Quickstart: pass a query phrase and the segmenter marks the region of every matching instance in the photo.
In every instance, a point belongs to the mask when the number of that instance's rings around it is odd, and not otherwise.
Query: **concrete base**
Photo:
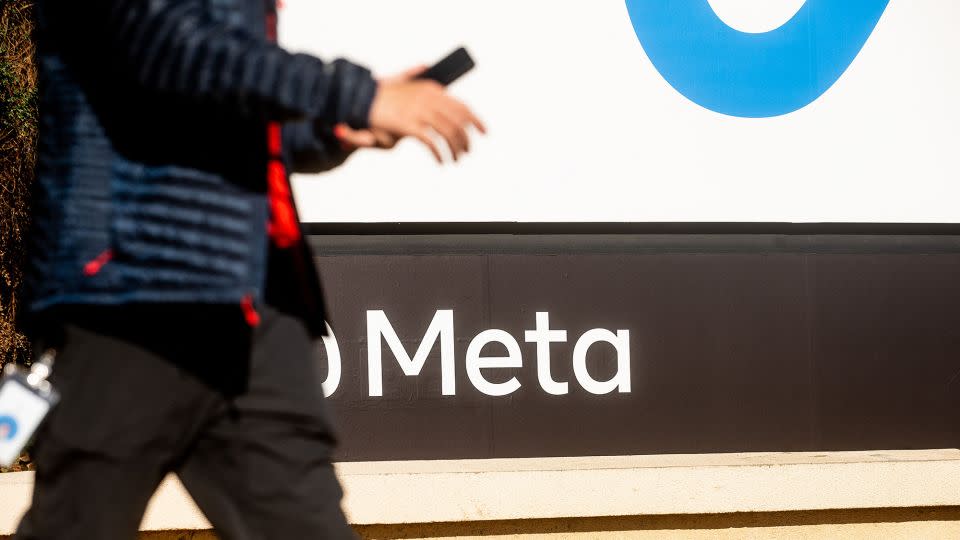
[[[449,538],[524,538],[528,539],[617,538],[670,540],[727,539],[960,539],[960,449],[928,451],[569,458],[427,462],[347,463],[336,466],[345,491],[344,509],[361,537],[370,539]],[[203,540],[214,538],[207,521],[174,476],[160,487],[144,516],[142,538],[173,540]],[[11,473],[0,476],[0,498],[8,512],[0,514],[0,535],[12,533],[29,500],[33,477],[31,473]]]

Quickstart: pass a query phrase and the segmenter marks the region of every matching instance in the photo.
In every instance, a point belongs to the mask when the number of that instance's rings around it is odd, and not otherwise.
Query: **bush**
[[[29,349],[27,341],[14,325],[17,308],[17,293],[22,279],[23,239],[29,216],[29,194],[36,161],[37,111],[36,69],[34,63],[31,3],[26,0],[0,0],[0,363],[4,364],[12,360],[26,360]]]

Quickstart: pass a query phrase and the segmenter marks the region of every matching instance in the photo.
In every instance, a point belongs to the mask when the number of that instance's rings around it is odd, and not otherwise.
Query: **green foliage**
[[[4,0],[3,6],[0,10],[0,112],[0,133],[8,137],[12,135],[19,140],[29,142],[35,133],[36,123],[36,78],[33,62],[33,49],[31,37],[30,3],[22,0]]]
[[[3,59],[0,63],[0,88],[2,92],[0,96],[0,110],[4,111],[0,128],[5,132],[12,132],[14,137],[21,140],[28,140],[31,136],[34,126],[36,110],[36,88],[24,88],[22,84],[18,84],[18,80],[15,67],[10,61]]]

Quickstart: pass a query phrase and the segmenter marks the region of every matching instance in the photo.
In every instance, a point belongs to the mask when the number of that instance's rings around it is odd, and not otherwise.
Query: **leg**
[[[313,360],[313,344],[299,320],[267,311],[254,337],[249,388],[201,436],[178,472],[184,484],[223,538],[233,540],[274,538],[323,539],[355,538],[339,506],[342,493],[329,459],[335,442],[325,416],[323,399]]]
[[[21,523],[15,538],[26,540],[67,539],[129,540],[135,538],[145,506],[176,455],[190,435],[195,418],[182,413],[212,407],[211,393],[202,391],[203,385],[184,375],[162,358],[126,341],[66,324],[52,380],[61,395],[61,402],[50,414],[40,433],[33,454],[37,467],[37,473],[32,506]]]

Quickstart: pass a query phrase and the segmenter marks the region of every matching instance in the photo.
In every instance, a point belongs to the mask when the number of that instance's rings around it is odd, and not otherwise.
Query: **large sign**
[[[505,237],[495,239],[386,237],[362,243],[317,237],[314,241],[330,310],[331,337],[318,346],[319,371],[341,435],[340,460],[494,458],[730,452],[860,450],[956,447],[960,442],[960,279],[960,242],[954,237],[933,238],[649,237]]]
[[[960,223],[960,159],[960,68],[960,2],[953,0],[614,0],[483,2],[425,0],[325,2],[286,0],[281,19],[281,36],[289,47],[327,57],[344,56],[369,65],[379,74],[392,74],[418,63],[430,64],[458,45],[466,45],[479,63],[477,69],[452,88],[490,125],[490,135],[476,140],[472,154],[456,166],[439,168],[415,141],[404,142],[395,153],[363,152],[331,175],[296,178],[295,187],[305,222],[922,222]]]

